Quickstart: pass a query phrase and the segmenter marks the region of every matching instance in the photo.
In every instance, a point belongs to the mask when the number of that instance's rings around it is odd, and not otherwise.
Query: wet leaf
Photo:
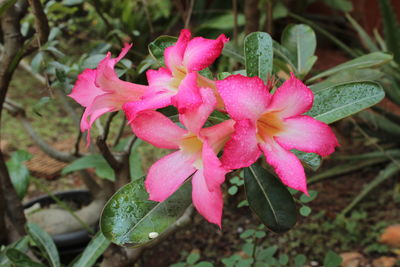
[[[245,64],[246,68],[247,76],[252,77],[257,76],[261,78],[265,82],[270,74],[271,76],[273,61],[273,51],[272,40],[269,34],[262,32],[254,32],[245,37],[244,44]]]

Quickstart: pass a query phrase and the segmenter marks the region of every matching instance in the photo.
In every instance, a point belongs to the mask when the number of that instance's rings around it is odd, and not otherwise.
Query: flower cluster
[[[165,67],[147,71],[148,86],[140,85],[120,80],[114,70],[115,64],[125,56],[131,46],[126,44],[118,58],[111,58],[108,53],[95,70],[87,69],[80,74],[70,96],[86,108],[81,121],[81,131],[89,131],[94,121],[104,113],[123,109],[133,132],[140,138],[160,148],[177,150],[157,161],[149,170],[145,183],[151,201],[163,201],[176,191],[188,178],[192,176],[192,201],[198,212],[211,222],[221,226],[223,203],[221,187],[227,173],[234,169],[250,166],[264,153],[267,164],[272,166],[284,184],[307,194],[307,187],[304,169],[299,160],[290,150],[294,149],[326,156],[333,152],[338,143],[334,134],[326,124],[303,114],[309,110],[313,103],[313,92],[293,76],[285,82],[272,95],[259,77],[250,78],[240,75],[231,75],[223,80],[215,81],[202,76],[199,72],[212,64],[221,53],[224,45],[229,40],[222,34],[215,41],[199,37],[191,38],[190,30],[182,30],[176,44],[164,50]],[[156,110],[170,105],[176,107],[179,113],[179,120],[184,129]],[[211,113],[216,109],[227,114],[232,118],[212,126],[204,127]],[[223,150],[221,160],[217,155]]]

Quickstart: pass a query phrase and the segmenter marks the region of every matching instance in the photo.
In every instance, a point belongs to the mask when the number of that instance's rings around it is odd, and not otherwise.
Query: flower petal
[[[145,181],[145,185],[146,189],[149,194],[149,199],[155,201],[163,201],[171,195],[183,184],[185,180],[193,174],[196,170],[192,165],[193,159],[184,154],[180,151],[176,151],[162,158],[152,165],[148,173],[147,177]]]
[[[175,45],[169,47],[165,49],[164,54],[165,64],[167,67],[171,72],[175,72],[178,68],[182,66],[182,63],[184,55],[185,50],[191,37],[191,33],[188,29],[183,29],[180,33],[179,37]]]
[[[203,173],[207,186],[208,190],[211,192],[219,189],[221,184],[225,181],[225,174],[229,171],[221,166],[222,164],[211,147],[206,140],[203,143],[202,155],[203,165]]]
[[[257,77],[248,78],[239,74],[237,75],[232,75],[224,79],[225,80],[216,81],[217,88],[224,102],[227,111],[234,120],[250,119],[253,121],[257,120],[260,115],[264,112],[269,102],[270,96],[265,85],[261,79]]]
[[[125,103],[122,107],[128,120],[128,123],[132,122],[136,117],[138,113],[144,111],[149,110],[153,110],[165,107],[171,104],[171,99],[172,95],[168,92],[158,92],[151,94],[147,94],[139,101],[135,101],[127,103]]]
[[[173,96],[171,100],[173,105],[178,108],[179,113],[185,112],[186,109],[192,109],[198,107],[202,102],[202,97],[200,93],[199,87],[197,85],[197,75],[196,71],[191,73],[187,74],[180,84],[178,93],[174,96]]]
[[[232,135],[231,139],[225,144],[224,151],[222,158],[222,163],[230,169],[236,169],[249,166],[257,160],[261,153],[260,149],[258,147],[258,142],[256,138],[256,128],[254,124],[248,120],[240,120],[242,121],[237,121],[235,125],[234,124],[235,131]]]
[[[168,69],[164,68],[160,68],[157,70],[148,70],[146,73],[147,78],[149,86],[149,91],[153,93],[168,90],[170,90],[170,84],[173,77],[171,73]]]
[[[187,132],[187,131],[181,128],[174,123],[164,115],[156,111],[145,111],[138,113],[137,117],[130,124],[133,131],[138,137],[150,143],[155,146],[160,148],[171,149],[178,149],[180,140]]]
[[[182,123],[189,131],[193,133],[198,134],[200,130],[203,126],[214,109],[216,104],[216,99],[211,89],[207,88],[201,88],[200,91],[202,102],[199,106],[185,110],[183,113],[179,114],[179,118]]]
[[[276,91],[273,95],[271,101],[270,105],[268,107],[268,111],[279,111],[279,113],[282,118],[286,118],[302,114],[308,111],[312,106],[314,97],[312,91],[292,74],[291,78],[283,83]]]
[[[192,200],[195,207],[200,214],[208,221],[212,223],[216,224],[221,228],[222,211],[223,207],[223,201],[221,189],[218,187],[213,191],[209,191],[204,177],[203,171],[199,169],[194,175],[192,179]]]
[[[93,102],[94,98],[100,95],[105,93],[103,90],[95,85],[96,70],[90,69],[86,69],[80,74],[79,74],[76,82],[71,92],[68,96],[72,98],[82,106],[87,107]]]
[[[212,148],[215,154],[218,154],[226,143],[230,138],[234,130],[235,121],[234,121],[230,119],[216,125],[210,126],[212,127],[202,128],[200,131],[200,136],[204,138],[205,138]]]
[[[275,138],[280,145],[287,150],[293,149],[297,149],[305,152],[316,153],[322,156],[326,156],[334,152],[336,146],[338,146],[338,142],[333,132],[328,125],[313,118],[308,116],[296,116],[284,120],[285,130],[281,132]]]
[[[221,53],[225,43],[229,41],[223,33],[216,40],[201,38],[203,37],[196,37],[189,41],[186,48],[183,59],[183,64],[187,69],[188,72],[199,71],[209,66],[219,57]]]
[[[106,56],[99,64],[97,68],[95,84],[99,87],[106,92],[116,92],[117,94],[126,98],[125,102],[137,100],[144,94],[148,87],[143,85],[140,85],[120,80],[114,70],[115,64],[123,58],[132,46],[126,43],[120,54],[117,58],[111,58],[111,54],[109,51]]]
[[[304,169],[299,159],[292,153],[288,151],[283,148],[277,143],[271,139],[266,142],[260,145],[260,147],[264,153],[266,158],[267,163],[271,165],[274,169],[277,174],[284,184],[291,188],[298,190],[308,195],[307,188],[307,184]]]

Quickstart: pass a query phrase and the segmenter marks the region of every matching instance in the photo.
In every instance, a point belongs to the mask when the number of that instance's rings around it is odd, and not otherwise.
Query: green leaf
[[[223,30],[231,30],[234,26],[234,21],[233,14],[234,13],[230,12],[229,13],[223,14],[213,18],[205,20],[197,29],[197,31],[204,29],[208,29]],[[237,19],[237,25],[242,27],[245,23],[245,18],[243,14],[238,14]]]
[[[318,192],[313,190],[309,190],[309,196],[308,196],[304,194],[301,195],[300,200],[303,203],[308,203],[312,201],[317,197],[318,193]]]
[[[10,266],[11,262],[9,258],[7,257],[5,253],[7,249],[14,248],[22,252],[24,252],[28,251],[29,239],[29,237],[28,236],[24,236],[19,240],[9,245],[3,249],[1,245],[0,248],[0,266],[4,266],[6,267]]]
[[[318,170],[322,162],[322,160],[320,156],[314,153],[308,153],[296,150],[292,150],[292,151],[302,162],[306,164],[306,166],[310,168],[314,171]]]
[[[352,2],[348,0],[323,0],[327,5],[334,9],[345,12],[349,12],[352,11],[353,7]]]
[[[190,253],[186,260],[187,263],[189,264],[193,264],[197,262],[200,258],[200,254],[198,253]]]
[[[393,53],[395,61],[400,64],[400,30],[399,25],[394,9],[391,5],[389,0],[379,0],[380,9],[383,22],[384,30],[384,35],[387,47],[389,51]]]
[[[338,267],[340,266],[342,262],[342,258],[339,255],[332,251],[328,251],[324,259],[324,267]]]
[[[97,175],[102,178],[105,179],[112,181],[115,181],[115,175],[114,171],[102,155],[98,154],[91,154],[93,155],[88,155],[80,158],[74,161],[65,167],[63,169],[61,173],[62,175],[75,171],[82,170],[90,168],[94,168]]]
[[[295,64],[297,72],[297,75],[305,76],[312,66],[313,62],[316,60],[310,61],[310,58],[313,57],[316,49],[316,37],[315,33],[312,28],[307,25],[303,24],[298,24],[296,25],[292,24],[287,26],[284,30],[282,34],[281,40],[281,44],[290,52],[292,56],[295,60]]]
[[[316,92],[314,96],[314,101],[312,109],[305,114],[328,124],[336,121],[356,113],[381,101],[384,97],[384,92],[379,84],[372,82],[364,81],[366,82],[357,82],[347,83],[327,88]]]
[[[172,36],[162,35],[157,38],[152,42],[148,45],[148,49],[151,56],[162,65],[164,65],[164,51],[166,48],[175,44],[177,40],[177,38]]]
[[[26,228],[27,231],[29,235],[49,262],[50,266],[55,267],[59,267],[60,265],[60,261],[57,249],[50,235],[43,230],[37,225],[33,223],[27,223]]]
[[[225,44],[222,53],[223,55],[231,58],[235,60],[240,63],[244,64],[245,63],[245,59],[242,53],[230,42],[229,42]]]
[[[16,191],[19,198],[22,199],[27,192],[29,184],[30,173],[28,169],[25,165],[24,162],[32,158],[32,155],[27,152],[23,150],[19,150],[11,154],[13,155],[11,157],[6,163],[7,168],[9,172],[12,184]]]
[[[310,207],[306,206],[302,206],[299,211],[299,212],[302,216],[306,217],[310,215],[312,210],[311,209]]]
[[[257,76],[261,78],[265,82],[270,75],[271,75],[273,62],[273,51],[272,40],[269,34],[262,32],[254,32],[245,37],[244,44],[245,64],[246,68],[247,76],[252,77]]]
[[[279,233],[285,232],[292,228],[296,222],[296,215],[297,213],[295,204],[291,194],[281,182],[271,174],[256,163],[244,170],[244,176],[246,193],[249,204],[252,209],[260,218],[263,224],[273,231]]]
[[[191,202],[191,183],[189,181],[184,184],[171,196],[166,200],[159,203],[148,200],[148,195],[144,187],[143,179],[138,179],[126,185],[119,190],[114,195],[106,204],[101,216],[100,222],[101,230],[105,237],[114,243],[121,245],[127,245],[140,246],[152,241],[148,234],[153,233],[156,235],[160,235],[182,215]]]
[[[397,137],[400,137],[400,124],[396,123],[392,121],[386,117],[378,113],[365,110],[359,113],[358,116],[372,125],[377,129],[386,132],[391,135],[393,135]]]
[[[194,267],[214,267],[214,265],[210,262],[204,261],[202,261],[194,265]]]
[[[130,176],[131,180],[139,179],[140,178],[144,175],[142,167],[142,159],[137,149],[142,142],[141,138],[140,140],[139,138],[132,147],[131,152],[129,156],[129,160]]]
[[[368,34],[361,26],[357,21],[353,19],[350,14],[346,13],[345,15],[346,17],[352,25],[353,27],[357,32],[360,38],[363,43],[368,49],[371,52],[375,52],[379,50],[375,43]]]
[[[8,258],[13,264],[13,266],[22,267],[45,267],[45,265],[35,262],[32,260],[25,254],[17,249],[11,248],[10,248],[6,250],[6,255]]]
[[[341,213],[341,215],[345,215],[346,214],[350,211],[364,198],[374,189],[383,182],[397,174],[400,170],[400,168],[397,164],[396,162],[392,162],[379,172],[379,174],[366,186],[363,189],[353,200]]]
[[[342,64],[336,66],[317,75],[307,80],[307,83],[310,83],[324,77],[332,75],[341,72],[348,71],[353,69],[357,69],[370,68],[378,67],[389,62],[393,59],[393,56],[390,54],[382,52],[372,52],[374,53],[367,54],[346,62]]]
[[[235,195],[238,191],[238,187],[234,185],[232,186],[228,189],[228,193],[231,195]]]
[[[301,254],[297,254],[299,255],[296,255],[294,259],[295,265],[297,267],[303,267],[306,263],[307,259],[305,255]]]
[[[110,241],[104,237],[104,235],[100,232],[98,232],[93,238],[87,246],[83,252],[78,258],[72,265],[72,267],[90,267],[94,265],[99,257],[101,256],[108,247],[110,245]]]

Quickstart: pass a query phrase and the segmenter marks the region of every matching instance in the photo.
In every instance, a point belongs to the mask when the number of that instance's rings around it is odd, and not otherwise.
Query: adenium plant
[[[324,115],[329,115],[322,109],[315,111],[313,107],[314,92],[292,73],[276,88],[270,80],[265,82],[259,77],[247,77],[240,74],[230,75],[221,80],[211,79],[202,75],[200,71],[209,67],[220,56],[224,46],[229,40],[222,34],[215,40],[192,36],[189,30],[183,29],[175,44],[165,49],[163,57],[166,65],[156,70],[148,70],[146,74],[148,85],[136,84],[119,79],[114,69],[117,62],[127,54],[132,45],[126,44],[119,56],[112,59],[109,52],[95,70],[87,69],[80,74],[70,96],[85,108],[81,123],[81,131],[88,131],[95,120],[105,113],[123,109],[134,134],[143,140],[159,148],[177,150],[153,163],[147,174],[144,184],[151,201],[164,202],[190,178],[192,185],[192,203],[199,213],[210,222],[222,227],[223,195],[221,189],[228,173],[234,170],[251,166],[263,155],[265,164],[269,164],[284,185],[302,192],[308,195],[305,171],[299,158],[293,153],[293,149],[322,156],[327,156],[334,152],[338,142],[333,132],[325,122],[329,123],[358,111],[371,103],[366,104],[355,109],[343,111],[334,118],[325,119]],[[267,33],[257,33],[264,38],[253,38],[266,46],[270,45],[270,49],[249,55],[246,60],[263,56],[272,51],[272,41]],[[337,110],[343,101],[333,88],[337,101],[332,103],[328,92],[325,98],[318,97],[318,101],[326,101],[325,109]],[[176,107],[179,123],[173,121],[158,110],[168,106]],[[217,124],[209,120],[211,113],[219,113]],[[272,66],[266,66],[265,69],[272,70]],[[267,58],[273,58],[271,53]]]
[[[145,184],[151,200],[164,201],[173,193],[192,175],[192,201],[198,212],[211,222],[221,226],[223,202],[220,186],[225,181],[225,174],[235,169],[249,166],[259,158],[262,151],[268,164],[272,166],[284,184],[294,189],[307,193],[306,177],[299,159],[289,150],[294,148],[327,156],[333,152],[338,143],[331,129],[324,123],[307,116],[301,115],[311,108],[313,101],[313,92],[293,75],[279,87],[274,94],[270,94],[264,82],[258,77],[251,78],[240,75],[233,75],[216,82],[202,76],[197,72],[210,66],[221,53],[224,45],[228,40],[223,34],[215,40],[198,37],[192,38],[189,30],[183,29],[176,44],[165,49],[164,55],[166,68],[147,70],[148,86],[135,84],[120,80],[114,70],[114,66],[130,49],[131,45],[126,45],[120,55],[112,60],[109,53],[99,64],[96,70],[87,69],[80,76],[70,96],[86,108],[81,124],[81,131],[88,130],[96,118],[105,113],[123,108],[133,131],[138,137],[160,148],[179,150],[156,162],[150,169]],[[209,116],[217,106],[217,98],[222,99],[220,110],[226,110],[231,119],[210,127],[202,128]],[[154,110],[172,105],[178,109],[180,122],[186,129],[181,128],[165,116]],[[224,150],[221,162],[217,156],[220,150]]]

